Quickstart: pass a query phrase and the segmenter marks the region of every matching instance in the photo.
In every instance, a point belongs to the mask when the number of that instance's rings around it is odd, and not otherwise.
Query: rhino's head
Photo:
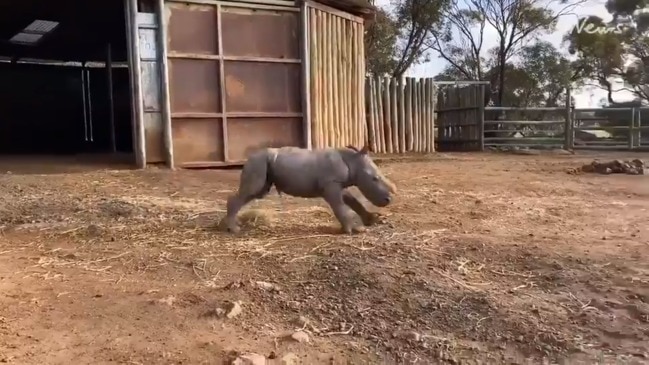
[[[392,201],[392,194],[396,193],[396,188],[393,183],[386,178],[369,156],[369,146],[365,145],[360,151],[351,145],[347,147],[355,152],[352,157],[348,162],[351,174],[352,184],[358,187],[362,194],[374,205],[380,207],[385,207]]]

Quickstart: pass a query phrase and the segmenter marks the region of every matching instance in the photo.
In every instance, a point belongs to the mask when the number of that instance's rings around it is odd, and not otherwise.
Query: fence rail
[[[398,79],[387,77],[368,78],[366,84],[367,122],[368,135],[373,151],[381,153],[430,152],[434,152],[434,128],[435,90],[432,78],[404,78]]]
[[[649,133],[644,133],[644,140],[642,131],[649,131],[649,108],[643,107],[618,108],[577,108],[573,110],[573,143],[571,148],[576,149],[629,150],[649,147]]]
[[[530,112],[542,112],[541,118],[545,118],[547,113],[552,114],[563,113],[562,118],[554,120],[485,120],[484,141],[485,147],[516,147],[539,148],[568,148],[570,145],[570,133],[565,132],[570,129],[570,107],[523,107],[519,108],[511,107],[485,107],[485,113],[493,115],[502,112],[514,112],[518,114],[526,114]],[[507,128],[510,126],[514,126],[514,128]]]

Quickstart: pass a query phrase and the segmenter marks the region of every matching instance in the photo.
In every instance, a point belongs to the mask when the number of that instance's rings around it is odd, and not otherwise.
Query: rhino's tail
[[[271,165],[277,154],[267,149],[252,154],[244,165],[241,174],[239,190],[239,195],[247,200],[252,199],[258,199],[262,198],[269,193],[272,187],[273,183],[270,164]]]

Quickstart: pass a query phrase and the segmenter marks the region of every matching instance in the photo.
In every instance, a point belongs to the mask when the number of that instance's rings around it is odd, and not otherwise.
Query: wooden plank
[[[357,56],[357,69],[358,85],[362,85],[366,77],[365,55],[364,44],[364,27],[362,23],[354,23],[355,28],[357,51],[355,53]],[[363,121],[366,117],[366,110],[364,107],[366,95],[362,90],[359,90],[359,101],[358,119]],[[360,143],[364,143],[368,137],[368,127],[366,123],[361,125],[361,139]]]
[[[377,132],[379,136],[378,140],[380,143],[380,147],[379,149],[381,153],[387,153],[386,139],[384,110],[383,99],[384,95],[383,86],[383,78],[376,77],[375,82],[376,90],[377,112]]]
[[[169,61],[167,56],[168,52],[168,45],[167,41],[168,37],[168,19],[165,15],[165,4],[164,0],[157,0],[157,21],[159,25],[158,36],[158,40],[160,52],[159,58],[160,60],[161,112],[166,163],[168,167],[173,170],[175,168],[173,148],[173,134],[171,122],[170,92],[169,79]]]
[[[322,39],[325,46],[324,52],[325,60],[325,71],[323,75],[323,81],[325,85],[327,95],[325,104],[326,114],[325,122],[322,127],[326,137],[326,147],[330,147],[334,146],[335,140],[335,127],[334,120],[335,116],[334,111],[334,93],[333,80],[334,76],[333,65],[333,43],[336,40],[333,40],[334,34],[330,15],[322,11],[323,23],[323,34]]]
[[[226,77],[225,72],[225,63],[223,59],[220,59],[218,63],[219,69],[219,90],[221,109],[223,116],[221,120],[222,132],[222,138],[223,158],[225,162],[229,162],[229,146],[228,123],[226,95],[226,88],[225,81]],[[223,9],[219,3],[217,6],[217,25],[218,53],[221,57],[224,54],[223,49],[223,40],[222,15]]]
[[[407,146],[406,150],[411,152],[414,148],[413,128],[412,111],[412,91],[413,79],[410,77],[406,78],[405,87],[404,99],[405,107],[405,117],[406,141]]]
[[[344,19],[358,23],[363,24],[364,22],[363,18],[355,16],[351,14],[334,8],[327,5],[323,4],[313,1],[307,1],[308,5],[321,11],[331,14],[331,16]]]
[[[133,109],[133,131],[134,153],[137,166],[143,170],[146,166],[146,158],[144,126],[143,95],[141,81],[141,68],[139,38],[139,30],[137,20],[137,4],[136,0],[124,0],[126,19],[127,17],[127,33],[128,51],[131,90],[132,94],[131,97]]]
[[[566,90],[566,99],[564,115],[565,120],[564,127],[564,144],[563,148],[566,150],[571,150],[571,140],[573,124],[572,114],[571,95],[569,86]]]
[[[396,154],[399,152],[398,117],[397,92],[397,82],[395,78],[390,78],[390,99],[391,121],[391,125],[392,139],[391,141],[393,150]]]
[[[300,7],[300,28],[301,32],[300,43],[301,71],[302,87],[302,96],[301,94],[303,121],[304,147],[308,149],[312,149],[312,137],[311,106],[311,88],[312,82],[310,66],[310,41],[310,36],[312,31],[310,26],[309,15],[309,9],[304,1]]]
[[[420,96],[418,84],[420,80],[416,78],[414,78],[411,86],[412,90],[412,99],[413,121],[413,129],[414,147],[414,151],[421,152],[421,127],[420,129],[421,121],[421,115],[419,107],[419,100]]]
[[[528,141],[545,141],[552,142],[563,143],[564,139],[562,138],[539,137],[511,138],[513,137],[490,137],[485,139],[486,142],[491,141],[499,141],[504,142],[509,141],[516,142],[520,142],[522,143]]]
[[[239,0],[235,2],[229,1],[207,0],[165,0],[165,1],[174,3],[189,4],[212,5],[220,5],[229,7],[271,10],[285,11],[290,12],[299,12],[299,9],[295,7],[295,2],[290,0]]]
[[[340,37],[341,39],[338,17],[328,14],[330,20],[333,37],[332,35],[331,39],[333,50],[332,60],[333,95],[334,97],[332,106],[334,110],[333,121],[335,125],[333,143],[333,147],[341,147],[343,130],[340,94],[341,79],[340,50]]]
[[[398,96],[399,116],[398,120],[400,141],[399,142],[399,149],[400,153],[404,153],[407,151],[406,136],[406,124],[407,126],[406,117],[405,92],[405,85],[404,78],[400,77],[398,81],[398,87],[397,85],[398,92]]]
[[[486,98],[485,92],[486,86],[481,84],[479,98],[478,102],[480,107],[478,113],[480,117],[479,122],[479,150],[484,151],[485,126],[485,96]]]
[[[492,124],[515,125],[560,125],[565,123],[566,122],[562,120],[560,121],[519,121],[499,120],[485,120],[484,124]]]
[[[368,97],[366,101],[367,105],[366,107],[368,111],[367,113],[368,135],[369,143],[372,151],[376,152],[377,150],[376,140],[373,127],[374,109],[373,97],[374,95],[372,82],[372,78],[368,77],[366,80],[366,93]]]
[[[392,123],[391,100],[391,87],[390,82],[392,78],[387,77],[383,78],[384,95],[383,93],[384,111],[384,124],[386,148],[386,153],[394,153],[393,145],[392,130]]]
[[[338,23],[340,30],[340,40],[341,44],[339,46],[341,51],[339,61],[341,68],[341,78],[342,82],[341,87],[341,112],[342,134],[343,138],[341,142],[341,145],[345,146],[353,144],[355,135],[353,126],[355,125],[355,121],[350,116],[351,112],[350,108],[352,103],[352,98],[350,97],[352,84],[350,79],[351,69],[351,62],[350,55],[348,51],[349,40],[349,36],[347,32],[347,21],[344,19],[338,19]]]
[[[432,78],[428,78],[428,97],[426,100],[428,111],[428,136],[430,147],[430,153],[435,152],[435,84]]]
[[[168,57],[174,59],[186,59],[209,60],[220,60],[242,62],[274,63],[291,64],[302,64],[302,59],[282,58],[262,57],[248,56],[215,55],[195,53],[188,53],[173,51],[169,51]]]

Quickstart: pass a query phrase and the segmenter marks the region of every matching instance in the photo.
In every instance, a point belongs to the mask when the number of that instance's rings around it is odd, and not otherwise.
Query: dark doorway
[[[55,3],[43,0],[22,0],[0,2],[0,155],[78,155],[97,154],[115,156],[122,160],[126,154],[132,160],[133,148],[133,135],[124,7],[123,1],[107,0],[84,1],[80,0],[59,0]],[[110,57],[112,67],[110,77],[106,66]]]

